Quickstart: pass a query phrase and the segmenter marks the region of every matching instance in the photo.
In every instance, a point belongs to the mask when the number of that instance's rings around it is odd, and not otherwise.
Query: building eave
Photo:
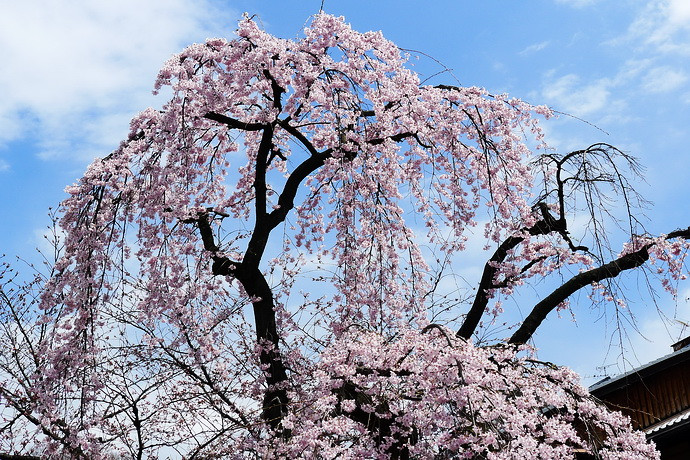
[[[690,345],[686,347],[632,370],[614,377],[600,381],[589,387],[590,393],[596,397],[601,398],[614,391],[641,380],[686,361],[690,361]]]

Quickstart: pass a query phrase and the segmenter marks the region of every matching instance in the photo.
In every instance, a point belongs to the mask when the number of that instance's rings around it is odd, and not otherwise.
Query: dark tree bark
[[[506,258],[511,250],[515,249],[525,240],[527,235],[533,236],[549,234],[553,232],[559,233],[571,246],[573,250],[586,250],[586,248],[572,245],[568,235],[566,222],[564,217],[557,219],[552,215],[545,204],[540,202],[538,206],[542,215],[542,219],[529,228],[525,228],[518,234],[509,237],[501,243],[489,260],[485,264],[480,282],[473,303],[457,333],[458,337],[469,339],[475,331],[486,309],[490,296],[490,290],[500,287],[495,281],[495,277],[499,270],[500,265]],[[512,280],[504,280],[503,284],[508,283]],[[529,265],[522,270],[529,269]]]
[[[41,460],[41,457],[29,455],[22,455],[6,454],[0,453],[0,460]]]
[[[547,315],[570,296],[585,286],[618,276],[621,272],[639,267],[649,259],[649,250],[654,244],[647,244],[636,251],[626,254],[606,264],[580,273],[574,276],[538,303],[510,338],[508,343],[517,344],[522,344],[527,342],[546,318]],[[690,239],[690,228],[672,232],[666,236],[667,239],[678,238]]]

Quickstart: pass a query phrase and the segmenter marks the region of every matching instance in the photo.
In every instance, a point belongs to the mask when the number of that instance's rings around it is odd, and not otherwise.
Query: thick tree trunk
[[[220,276],[232,276],[240,282],[248,295],[252,298],[257,343],[262,347],[259,358],[262,365],[267,367],[266,376],[267,389],[264,397],[262,417],[273,429],[279,429],[282,420],[286,413],[288,402],[287,391],[282,386],[287,380],[287,372],[279,352],[279,336],[276,323],[272,290],[258,267],[248,267],[245,263],[232,261],[226,257],[213,255],[212,274]],[[206,250],[216,253],[219,249],[214,240],[212,231],[207,214],[202,214],[196,220]]]
[[[277,429],[287,412],[288,398],[286,389],[282,387],[287,380],[286,369],[279,352],[279,338],[275,316],[273,294],[263,274],[257,269],[244,271],[240,269],[235,271],[235,275],[242,284],[247,294],[254,299],[253,304],[257,343],[261,345],[260,362],[263,366],[267,366],[266,376],[267,390],[264,397],[263,408],[263,418],[272,428]]]

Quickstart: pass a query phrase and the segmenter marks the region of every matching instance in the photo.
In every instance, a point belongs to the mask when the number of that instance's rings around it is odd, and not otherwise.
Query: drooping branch
[[[225,115],[214,112],[209,112],[204,115],[204,118],[224,124],[233,129],[239,129],[247,131],[258,131],[264,129],[266,125],[261,123],[255,123],[243,122],[239,120],[234,119]]]
[[[289,119],[284,120],[278,120],[278,125],[294,137],[309,151],[312,156],[318,156],[319,152],[315,149],[313,145],[297,128],[289,124]]]
[[[630,253],[599,267],[577,274],[550,294],[536,305],[515,333],[509,338],[509,343],[518,344],[526,343],[531,337],[549,313],[574,293],[584,287],[603,280],[616,277],[623,271],[639,267],[649,259],[648,249],[651,245],[646,245],[637,251]]]
[[[627,178],[622,175],[616,161],[622,161],[633,175],[639,175],[639,166],[634,158],[608,144],[598,143],[583,149],[570,152],[564,155],[544,154],[535,161],[534,165],[543,167],[545,190],[538,200],[537,206],[543,218],[530,228],[525,228],[504,240],[487,262],[472,306],[458,332],[459,336],[467,339],[474,333],[487,306],[491,290],[511,285],[511,277],[498,283],[495,278],[509,253],[520,245],[528,236],[545,235],[556,231],[573,253],[581,251],[594,256],[601,261],[604,254],[602,247],[600,221],[593,208],[595,202],[602,202],[605,196],[602,187],[606,185],[623,196],[629,219],[632,219],[631,201],[635,196],[639,202],[641,197],[635,194]],[[570,236],[567,226],[567,210],[574,193],[581,193],[590,213],[597,249],[596,254],[592,254],[588,247],[577,245]],[[540,260],[536,258],[523,267],[522,274]],[[552,203],[557,214],[553,217],[546,203]],[[632,221],[629,227],[632,235]]]
[[[58,418],[47,425],[40,420],[40,416],[36,414],[35,409],[29,405],[27,407],[28,398],[14,394],[7,389],[0,388],[0,397],[2,401],[35,426],[40,429],[43,434],[54,441],[62,445],[66,451],[70,453],[72,458],[78,459],[83,458],[87,458],[83,449],[73,441],[73,431],[69,425],[63,420]],[[28,456],[24,458],[30,459],[35,457]],[[7,456],[4,458],[13,458]]]
[[[524,344],[530,339],[549,313],[555,309],[571,295],[586,286],[608,279],[617,277],[621,272],[639,267],[649,259],[649,250],[655,243],[648,243],[637,250],[626,254],[606,264],[577,274],[555,290],[536,305],[511,337],[508,343],[517,344]],[[690,239],[690,228],[672,232],[666,236],[667,239],[676,238]]]
[[[462,325],[458,331],[457,336],[468,340],[475,331],[486,309],[490,296],[490,291],[498,287],[495,282],[495,277],[499,270],[501,264],[512,250],[525,240],[526,236],[545,235],[556,231],[569,241],[567,230],[564,219],[555,220],[544,203],[539,203],[539,207],[543,218],[529,228],[525,228],[519,233],[509,237],[501,243],[489,260],[486,262],[474,301]]]
[[[611,209],[617,209],[611,205],[616,198],[621,199],[625,207],[626,216],[623,220],[627,221],[628,225],[626,230],[631,237],[636,233],[645,233],[636,230],[636,225],[640,223],[635,216],[634,209],[643,208],[648,202],[634,189],[634,180],[643,180],[640,166],[636,158],[607,143],[595,143],[584,149],[570,152],[564,155],[543,154],[532,165],[542,168],[545,189],[538,201],[550,201],[555,194],[554,203],[557,207],[559,220],[565,220],[566,213],[576,211],[575,204],[579,202],[584,203],[584,209],[589,216],[589,232],[593,238],[591,255],[596,257],[601,264],[608,257],[610,245],[607,239],[607,233],[604,229],[604,221],[607,216],[614,222],[618,222],[617,217],[612,215]],[[566,240],[573,249],[573,244]],[[576,195],[582,199],[575,199]]]

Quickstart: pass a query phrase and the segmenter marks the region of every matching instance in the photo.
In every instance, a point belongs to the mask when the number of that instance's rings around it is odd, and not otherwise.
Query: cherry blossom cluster
[[[578,377],[570,370],[531,359],[529,350],[501,345],[480,348],[456,337],[450,329],[429,326],[423,330],[401,330],[401,337],[393,343],[379,334],[353,329],[343,334],[323,351],[321,360],[293,396],[295,403],[283,424],[292,432],[287,442],[278,442],[274,439],[248,440],[246,447],[264,458],[388,458],[392,445],[408,442],[407,453],[411,458],[469,458],[510,459],[521,458],[572,459],[575,451],[597,452],[604,459],[650,459],[659,457],[653,446],[645,442],[643,433],[631,430],[629,420],[618,413],[613,413],[591,399],[586,389],[578,385]]]

